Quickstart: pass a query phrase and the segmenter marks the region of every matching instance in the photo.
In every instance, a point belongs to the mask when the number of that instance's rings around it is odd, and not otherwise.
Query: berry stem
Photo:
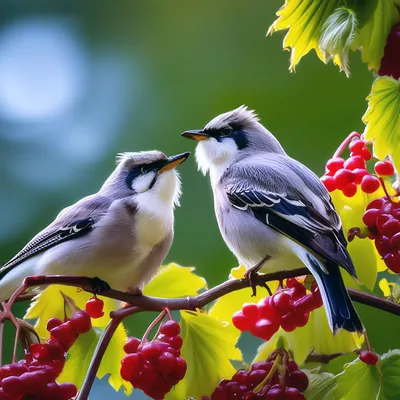
[[[143,336],[141,341],[141,345],[147,341],[147,337],[148,337],[150,333],[153,329],[164,317],[167,313],[166,309],[165,309],[160,312],[160,313],[152,322],[148,327],[145,332]]]
[[[390,195],[389,194],[387,190],[386,185],[383,178],[381,177],[378,178],[384,191],[387,198],[392,204],[393,202]]]
[[[256,394],[260,392],[266,384],[274,375],[276,371],[282,360],[282,355],[278,354],[275,359],[274,361],[271,369],[267,375],[262,381],[261,383],[254,388],[253,392]]]
[[[361,137],[359,133],[355,132],[350,133],[348,136],[341,144],[337,149],[333,156],[333,158],[341,157],[340,156],[341,154],[345,149],[354,137],[360,138]]]

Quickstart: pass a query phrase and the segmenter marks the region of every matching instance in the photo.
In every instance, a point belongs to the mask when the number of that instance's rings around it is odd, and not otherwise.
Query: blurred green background
[[[52,221],[60,209],[97,190],[114,167],[116,152],[160,149],[169,155],[193,149],[193,143],[179,137],[182,130],[200,128],[214,116],[243,104],[257,111],[265,125],[276,135],[290,155],[322,174],[325,162],[343,138],[352,130],[363,131],[361,117],[367,106],[365,99],[373,78],[356,54],[352,60],[352,75],[349,80],[332,65],[324,66],[313,53],[302,61],[295,74],[288,73],[289,54],[281,49],[283,35],[264,36],[283,0],[255,0],[251,2],[211,1],[122,1],[118,2],[40,1],[30,2],[3,0],[0,5],[0,158],[1,165],[0,230],[0,262],[6,262],[39,230]],[[198,273],[206,278],[211,286],[223,281],[236,262],[221,239],[214,216],[212,196],[208,179],[199,174],[192,158],[180,168],[183,182],[182,206],[176,210],[175,240],[167,261],[196,266]]]

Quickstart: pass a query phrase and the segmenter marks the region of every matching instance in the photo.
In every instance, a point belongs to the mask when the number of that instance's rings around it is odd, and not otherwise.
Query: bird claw
[[[101,294],[101,293],[111,289],[110,285],[108,283],[101,279],[97,277],[93,277],[95,278],[88,278],[89,281],[92,286],[92,287],[94,294]]]

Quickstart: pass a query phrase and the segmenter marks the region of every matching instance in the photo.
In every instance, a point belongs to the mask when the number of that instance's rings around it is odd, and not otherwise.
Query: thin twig
[[[341,352],[330,354],[319,354],[312,352],[307,356],[306,362],[314,362],[318,363],[327,364],[334,359],[346,354],[346,353]]]
[[[97,345],[87,373],[81,389],[76,399],[77,400],[87,400],[89,395],[98,370],[105,352],[111,340],[113,335],[117,329],[122,320],[127,316],[144,310],[138,307],[129,307],[129,313],[119,314],[114,313],[109,323],[103,332]]]

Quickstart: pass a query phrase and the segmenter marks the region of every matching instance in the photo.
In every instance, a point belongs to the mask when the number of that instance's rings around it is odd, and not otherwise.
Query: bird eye
[[[233,130],[232,129],[231,127],[228,127],[221,129],[219,133],[220,133],[220,137],[227,137],[231,135]]]

